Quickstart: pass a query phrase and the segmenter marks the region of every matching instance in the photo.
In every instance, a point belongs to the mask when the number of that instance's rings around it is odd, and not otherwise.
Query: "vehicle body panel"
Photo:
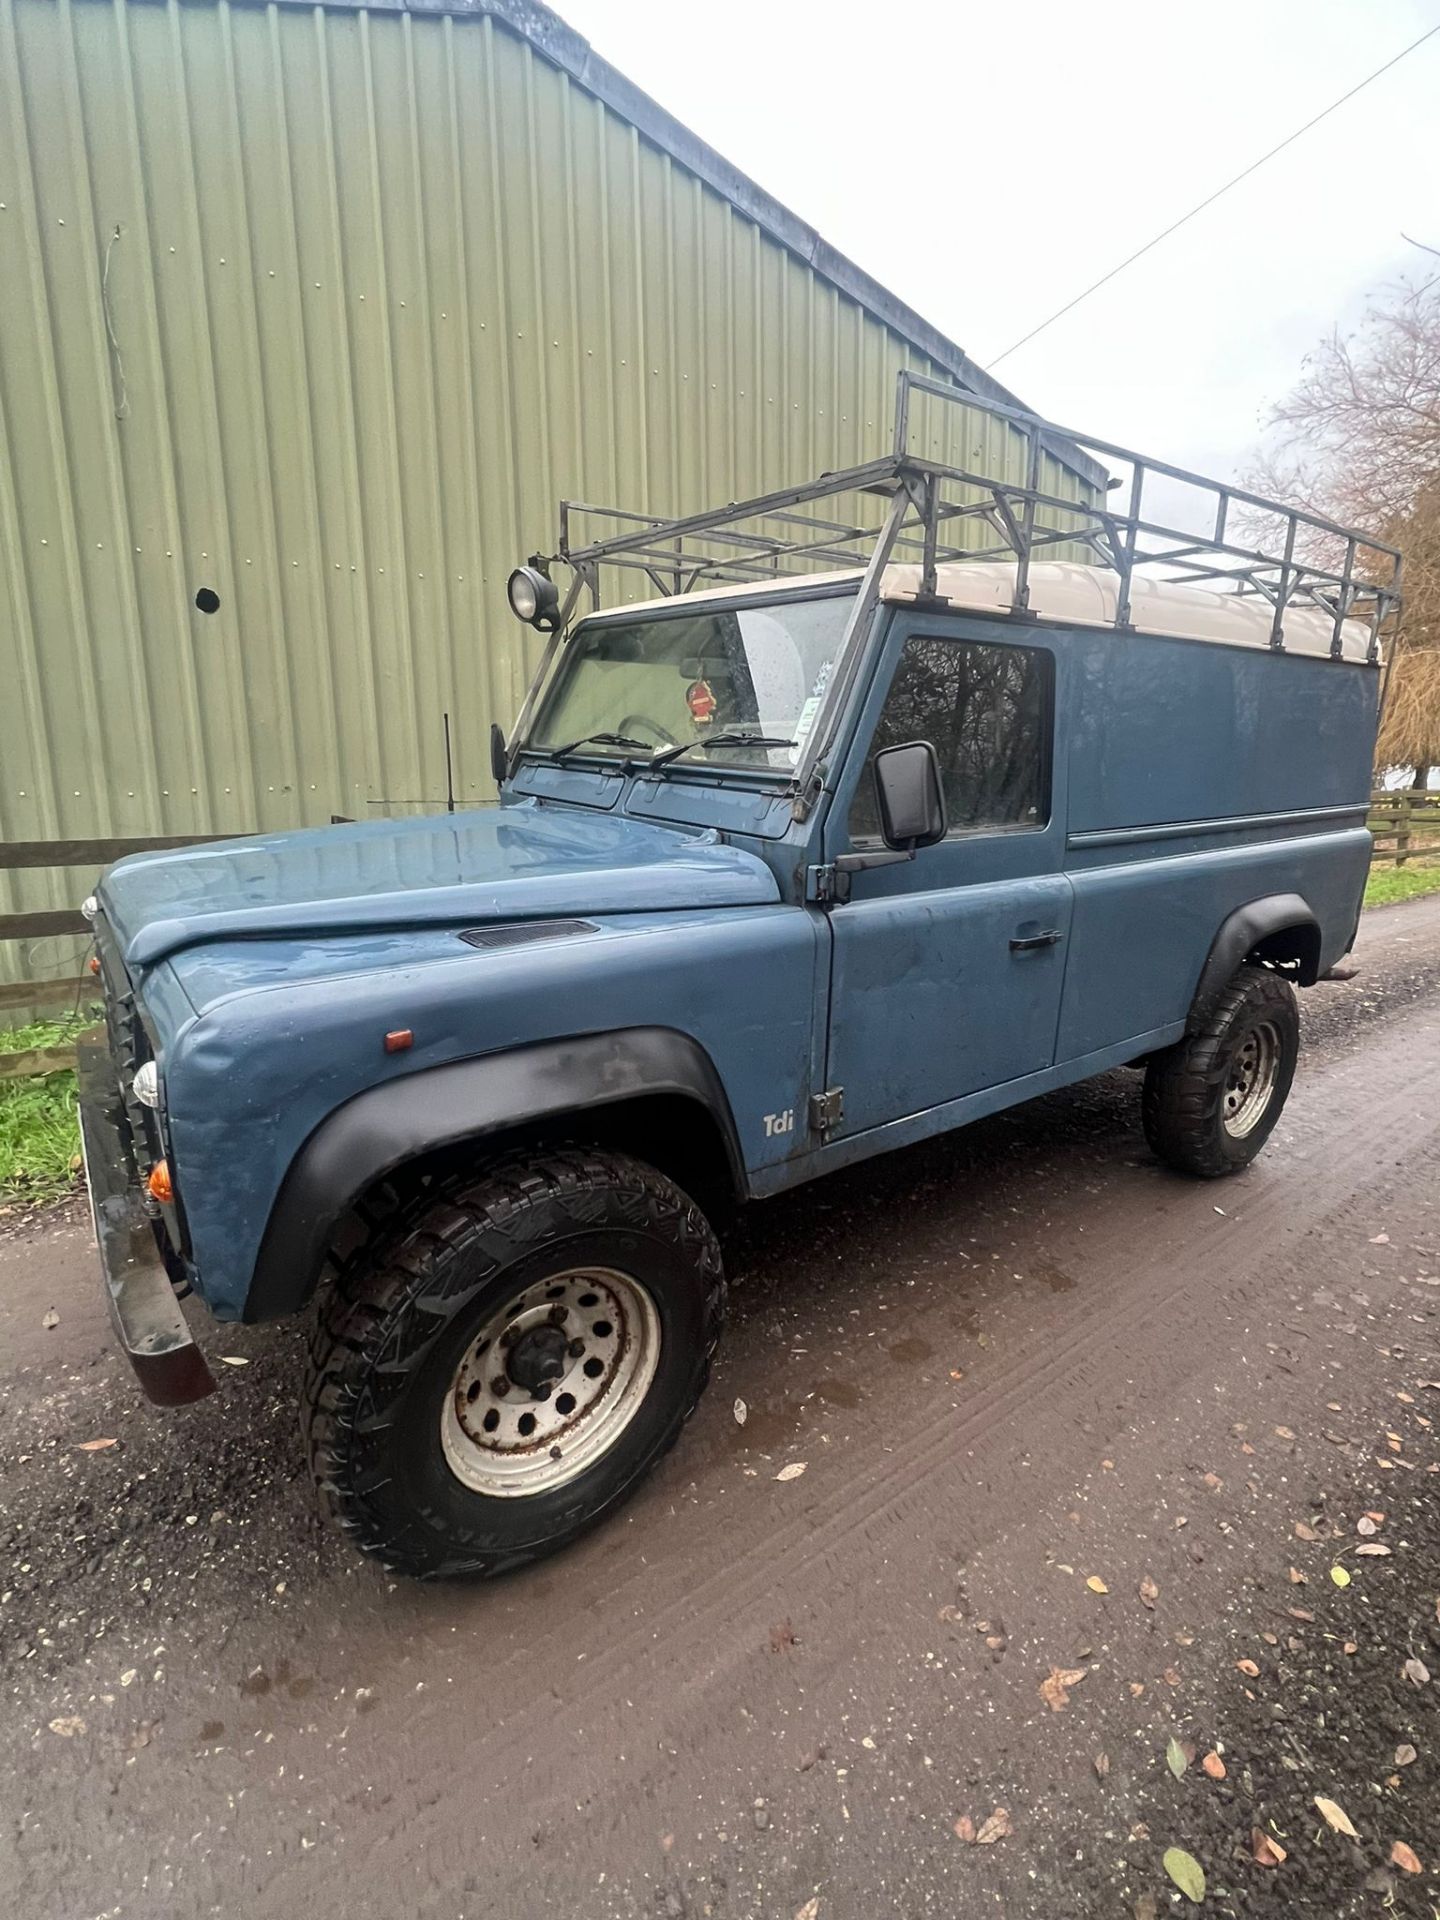
[[[384,926],[461,925],[575,910],[581,897],[593,912],[641,911],[695,905],[726,907],[771,902],[779,897],[765,865],[743,850],[706,837],[570,808],[532,804],[413,819],[364,822],[131,857],[108,870],[97,896],[132,968],[146,966],[183,947],[232,935],[341,934]]]
[[[702,1048],[726,1088],[747,1169],[770,1167],[794,1150],[797,1132],[767,1134],[766,1114],[803,1111],[809,1082],[821,917],[810,909],[769,907],[612,916],[589,932],[514,948],[477,951],[450,930],[411,934],[412,957],[383,963],[372,945],[362,966],[343,975],[343,993],[308,943],[266,942],[267,984],[248,992],[238,986],[257,948],[217,945],[176,957],[175,965],[208,1010],[180,1032],[164,1063],[170,1137],[190,1234],[197,1289],[220,1319],[241,1317],[261,1238],[286,1170],[315,1128],[349,1099],[385,1082],[531,1043],[646,1024],[685,1033]],[[387,1054],[384,1035],[399,1028],[413,1032],[413,1046]]]

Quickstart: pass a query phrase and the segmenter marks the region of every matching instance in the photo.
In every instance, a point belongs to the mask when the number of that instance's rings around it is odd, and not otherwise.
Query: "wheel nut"
[[[549,1315],[550,1322],[555,1325],[560,1325],[564,1323],[568,1314],[568,1310],[562,1303],[551,1308]]]
[[[510,1383],[507,1376],[501,1375],[493,1378],[491,1384],[492,1392],[498,1397],[504,1397],[509,1391]]]
[[[573,1358],[579,1358],[585,1351],[585,1343],[583,1339],[577,1337],[570,1341],[567,1348],[568,1355]]]
[[[502,1332],[499,1338],[500,1346],[507,1348],[512,1345],[518,1336],[515,1326],[508,1326]]]
[[[537,1401],[547,1401],[550,1397],[552,1390],[551,1382],[542,1382],[532,1389],[532,1398]]]

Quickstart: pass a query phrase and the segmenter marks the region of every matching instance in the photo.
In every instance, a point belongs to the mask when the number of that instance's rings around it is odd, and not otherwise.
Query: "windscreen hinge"
[[[833,862],[807,868],[806,901],[825,906],[840,904],[849,898],[849,877],[837,869]]]
[[[810,1131],[825,1134],[838,1127],[843,1117],[843,1088],[835,1087],[813,1096],[810,1102]]]

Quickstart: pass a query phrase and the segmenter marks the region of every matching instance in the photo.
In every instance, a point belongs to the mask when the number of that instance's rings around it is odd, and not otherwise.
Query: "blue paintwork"
[[[109,869],[98,896],[130,968],[143,968],[187,946],[240,934],[281,938],[301,932],[339,936],[385,926],[463,925],[573,911],[581,894],[593,912],[619,912],[693,905],[728,907],[775,901],[778,894],[765,864],[739,847],[721,845],[713,832],[670,832],[626,817],[606,818],[567,807],[529,805],[418,819],[374,821],[132,857]]]
[[[536,1041],[637,1025],[666,1025],[693,1037],[714,1062],[734,1115],[751,1193],[764,1194],[1102,1070],[1179,1038],[1211,939],[1231,910],[1266,893],[1300,893],[1319,919],[1327,965],[1351,940],[1370,849],[1364,826],[1379,674],[1368,668],[1241,649],[962,615],[881,609],[826,759],[826,789],[802,821],[781,781],[696,768],[659,780],[594,765],[521,764],[498,809],[449,817],[376,822],[141,857],[110,870],[99,893],[135,976],[162,1066],[172,1147],[201,1294],[222,1318],[242,1314],[258,1247],[277,1189],[302,1142],[345,1100],[390,1078]],[[910,861],[856,873],[845,905],[818,906],[815,873],[850,847],[844,823],[904,635],[915,630],[1049,648],[1054,657],[1056,714],[1049,818],[1032,830],[954,835]],[[473,950],[455,936],[477,922],[581,915],[595,930],[516,949]],[[844,1121],[824,1137],[807,1129],[809,1096],[843,1085]],[[1009,941],[1045,929],[1061,934],[1054,946],[1016,955]],[[385,1054],[382,1035],[399,1026],[415,1032],[410,1052]]]

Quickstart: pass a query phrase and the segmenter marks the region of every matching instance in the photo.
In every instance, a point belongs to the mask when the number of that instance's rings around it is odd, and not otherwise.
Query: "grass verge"
[[[79,1173],[79,1144],[76,1111],[76,1078],[72,1070],[15,1080],[0,1080],[0,1206],[39,1205],[63,1196],[77,1186]],[[93,1023],[90,1016],[36,1022],[21,1028],[0,1031],[0,1053],[61,1045]]]
[[[1390,904],[1440,890],[1440,861],[1431,866],[1397,868],[1393,866],[1373,868],[1367,883],[1363,905],[1368,908]]]

